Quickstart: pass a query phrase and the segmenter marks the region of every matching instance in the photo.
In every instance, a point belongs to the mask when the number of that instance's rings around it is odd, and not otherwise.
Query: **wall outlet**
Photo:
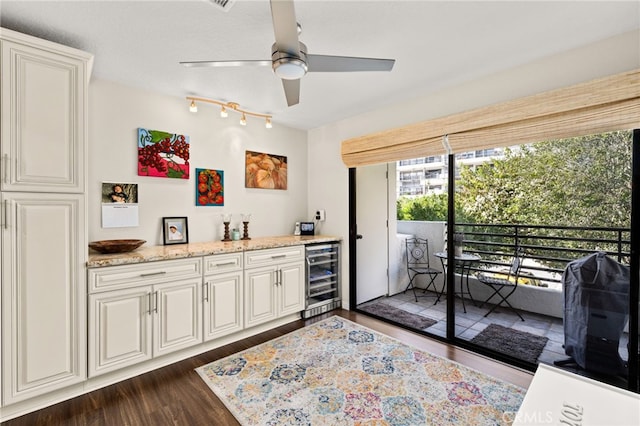
[[[325,210],[317,210],[315,215],[315,219],[318,221],[325,221],[326,217],[326,213]]]

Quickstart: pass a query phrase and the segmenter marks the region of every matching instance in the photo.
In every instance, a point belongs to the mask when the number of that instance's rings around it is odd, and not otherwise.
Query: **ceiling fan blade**
[[[190,61],[180,62],[180,64],[186,67],[224,67],[247,66],[272,66],[272,60],[230,60],[228,61]]]
[[[300,87],[300,80],[283,80],[282,81],[285,94],[287,101],[288,106],[292,106],[299,103]]]
[[[298,27],[296,19],[293,0],[270,0],[275,39],[275,46],[279,51],[295,55],[296,57],[300,55],[300,48],[298,36]]]
[[[388,59],[368,58],[324,55],[318,55],[308,54],[307,57],[308,72],[346,72],[369,71],[391,71],[395,63],[395,59]]]

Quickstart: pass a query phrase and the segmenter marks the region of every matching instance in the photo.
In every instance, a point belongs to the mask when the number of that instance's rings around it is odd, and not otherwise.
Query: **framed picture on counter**
[[[188,221],[187,217],[162,217],[163,229],[163,245],[180,244],[184,244],[188,243]]]

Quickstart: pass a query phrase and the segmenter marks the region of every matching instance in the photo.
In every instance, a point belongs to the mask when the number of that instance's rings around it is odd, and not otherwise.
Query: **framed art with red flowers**
[[[224,206],[224,173],[222,170],[204,169],[196,168],[196,206]]]
[[[184,135],[174,134],[162,131],[138,128],[138,175],[143,176],[164,177],[168,178],[189,179],[189,137]]]

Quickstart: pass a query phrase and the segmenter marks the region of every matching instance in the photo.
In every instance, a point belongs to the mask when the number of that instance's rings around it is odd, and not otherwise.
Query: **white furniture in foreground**
[[[640,424],[640,395],[618,388],[544,364],[540,364],[519,410],[516,414],[513,422],[513,426],[534,425],[604,426],[627,426]],[[505,413],[507,417],[513,414]]]
[[[4,417],[8,405],[39,398],[46,399],[49,393],[83,383],[86,379],[86,274],[84,268],[87,258],[86,196],[86,169],[88,85],[93,55],[6,29],[0,28],[0,166],[1,244],[0,263],[2,300],[0,309],[2,330],[1,375],[2,394],[0,417]]]

